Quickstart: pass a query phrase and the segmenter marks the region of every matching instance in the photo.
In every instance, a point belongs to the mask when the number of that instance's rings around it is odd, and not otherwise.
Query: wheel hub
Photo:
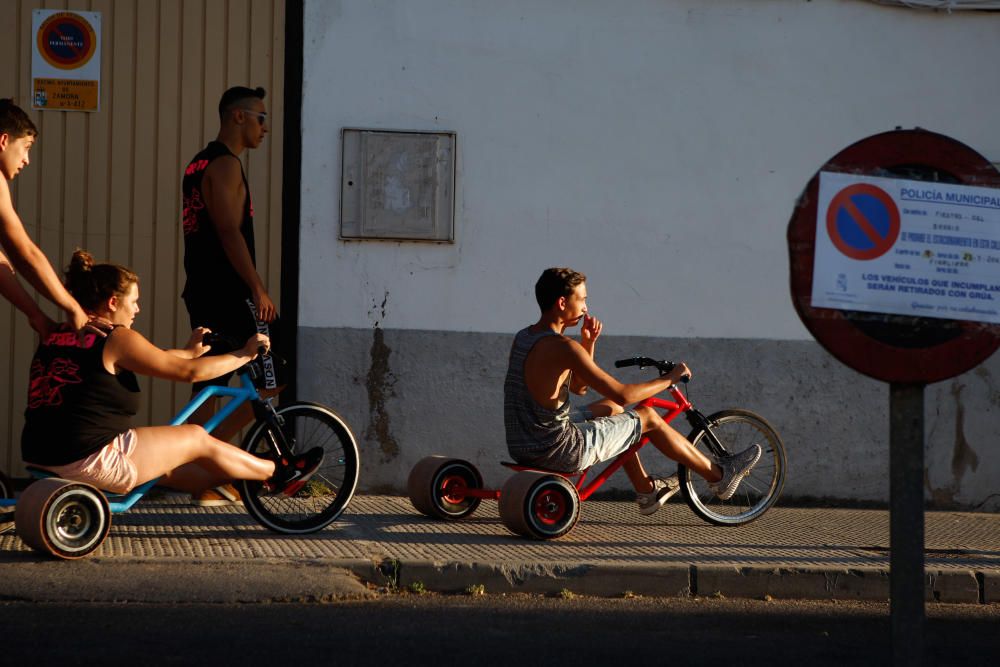
[[[68,505],[60,514],[56,522],[57,529],[64,535],[72,539],[86,533],[90,525],[89,513],[82,507],[78,504]]]

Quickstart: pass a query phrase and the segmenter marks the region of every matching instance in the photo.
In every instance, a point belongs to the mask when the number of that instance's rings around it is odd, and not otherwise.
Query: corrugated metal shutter
[[[217,102],[222,92],[231,85],[264,86],[268,92],[266,103],[273,122],[264,144],[244,158],[255,207],[258,268],[276,302],[279,296],[284,42],[284,0],[93,0],[89,2],[42,2],[35,0],[5,0],[5,22],[10,18],[16,30],[0,43],[0,97],[11,97],[30,113],[40,131],[29,165],[11,184],[16,208],[29,233],[60,273],[76,246],[85,247],[98,258],[128,265],[140,275],[141,311],[134,326],[162,348],[185,343],[190,327],[180,294],[184,279],[180,225],[180,178],[185,163],[218,132]],[[30,111],[32,10],[61,9],[100,12],[102,24],[101,65],[101,112]],[[26,396],[28,363],[38,341],[24,318],[5,301],[0,301],[0,383],[6,394],[0,402],[0,468],[11,475],[22,475],[19,444]],[[190,397],[189,387],[143,378],[144,405],[136,424],[165,424]]]

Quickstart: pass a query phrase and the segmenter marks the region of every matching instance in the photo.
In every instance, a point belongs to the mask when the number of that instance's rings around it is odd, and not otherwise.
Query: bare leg
[[[664,455],[682,464],[690,470],[695,472],[710,482],[719,481],[722,477],[721,469],[693,446],[686,438],[667,424],[652,407],[639,407],[635,409],[642,422],[643,435],[648,436],[653,443]]]
[[[235,481],[222,475],[216,470],[210,470],[199,463],[188,463],[175,468],[161,477],[158,485],[179,491],[183,491],[192,494],[199,494],[209,489]]]
[[[637,452],[636,453],[629,456],[624,460],[623,467],[631,483],[638,493],[649,493],[654,490],[654,486],[642,464]],[[594,418],[617,415],[624,412],[624,407],[609,399],[604,399],[587,405]]]
[[[587,405],[594,418],[601,417],[611,416],[623,413],[625,408],[609,399],[603,399]]]
[[[208,479],[200,473],[193,473],[196,469],[184,464],[196,464],[208,475],[215,475],[225,479],[268,480],[275,472],[274,462],[256,457],[240,449],[212,437],[201,426],[193,425],[146,427],[136,429],[138,444],[131,457],[138,470],[137,485],[170,473],[175,483],[188,485],[197,478]],[[173,472],[183,466],[183,471]]]

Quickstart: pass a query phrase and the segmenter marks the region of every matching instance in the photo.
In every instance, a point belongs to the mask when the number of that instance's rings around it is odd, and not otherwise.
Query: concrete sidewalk
[[[302,537],[284,537],[261,528],[239,507],[204,509],[190,506],[182,495],[142,501],[127,513],[114,515],[110,538],[93,554],[79,563],[54,562],[34,554],[11,531],[0,537],[0,563],[5,599],[35,599],[25,578],[74,571],[87,572],[107,585],[117,576],[130,593],[102,593],[112,599],[167,601],[171,595],[144,594],[135,577],[182,577],[199,601],[316,599],[365,593],[371,587],[410,587],[443,592],[464,592],[480,586],[488,593],[525,592],[555,594],[565,590],[585,595],[701,596],[887,600],[889,596],[889,514],[883,510],[775,508],[758,521],[736,529],[706,525],[675,498],[651,518],[639,515],[633,502],[591,501],[583,503],[581,520],[569,535],[551,542],[528,541],[510,534],[500,521],[495,503],[484,502],[475,515],[461,522],[437,522],[415,513],[406,497],[356,496],[343,516],[324,532]],[[929,512],[926,516],[926,599],[945,602],[1000,603],[1000,515],[956,512]],[[351,572],[354,586],[340,587],[320,573]],[[92,600],[101,592],[90,591],[85,599]]]

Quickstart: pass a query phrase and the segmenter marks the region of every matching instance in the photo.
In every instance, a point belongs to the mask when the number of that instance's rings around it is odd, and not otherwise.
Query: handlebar
[[[203,337],[203,341],[206,345],[225,352],[230,352],[240,350],[244,347],[245,341],[239,341],[229,335],[213,332],[208,332]],[[262,356],[268,354],[268,350],[263,345],[259,345],[257,349],[257,355]]]
[[[614,362],[615,368],[622,368],[626,367],[637,366],[641,369],[648,367],[656,367],[662,376],[671,372],[675,368],[676,364],[667,360],[657,360],[647,357],[634,357],[632,358],[618,360]],[[689,381],[690,376],[684,375],[680,380],[685,383]]]
[[[261,344],[257,349],[257,357],[246,364],[239,372],[249,373],[251,378],[255,383],[264,376],[260,361],[263,356],[269,355],[276,364],[283,365],[286,361],[272,350],[269,351]],[[230,336],[221,333],[209,332],[203,338],[204,343],[220,351],[227,352],[242,349],[244,343],[239,342]]]

